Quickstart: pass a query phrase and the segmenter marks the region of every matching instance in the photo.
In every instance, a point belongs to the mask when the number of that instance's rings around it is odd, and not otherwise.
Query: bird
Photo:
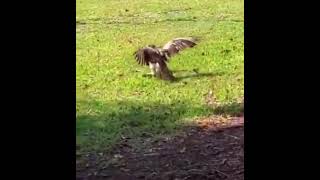
[[[198,44],[199,38],[193,37],[184,37],[186,38],[181,37],[183,38],[175,38],[166,43],[163,47],[159,47],[153,44],[150,44],[144,47],[140,48],[133,53],[134,57],[138,64],[142,65],[143,66],[149,66],[149,67],[151,71],[151,75],[159,78],[165,80],[173,81],[175,78],[173,74],[169,68],[168,68],[167,64],[171,58],[175,55],[179,54],[182,50],[189,48],[192,48]]]

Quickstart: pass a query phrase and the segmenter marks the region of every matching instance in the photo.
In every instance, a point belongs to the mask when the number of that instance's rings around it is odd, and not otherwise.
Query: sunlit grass
[[[235,0],[200,1],[186,0],[173,0],[169,1],[151,0],[137,0],[133,1],[125,0],[77,0],[77,19],[76,50],[77,60],[76,64],[77,122],[77,143],[85,148],[94,148],[109,147],[123,134],[134,137],[144,132],[156,134],[173,132],[186,119],[213,114],[213,108],[207,106],[205,98],[209,91],[212,91],[217,100],[223,103],[231,103],[243,96],[244,72],[243,1]],[[195,48],[186,50],[170,61],[169,67],[180,81],[175,83],[170,83],[142,76],[149,71],[148,67],[140,67],[134,60],[132,54],[137,48],[151,43],[162,45],[174,37],[201,36],[201,41]],[[194,68],[200,71],[198,75],[193,72]]]

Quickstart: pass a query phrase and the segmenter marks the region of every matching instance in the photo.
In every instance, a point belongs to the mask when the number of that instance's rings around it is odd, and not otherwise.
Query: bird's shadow
[[[175,78],[176,79],[172,82],[179,82],[186,79],[195,78],[209,77],[220,76],[224,74],[220,72],[213,73],[209,72],[198,72],[194,70],[190,71],[186,70],[176,70],[174,71],[173,71]],[[179,72],[187,72],[182,75],[181,76]]]
[[[191,70],[193,71],[187,70],[173,70],[174,75],[175,79],[169,82],[175,83],[180,82],[186,79],[194,78],[209,77],[220,76],[224,74],[222,72],[210,73],[211,72],[203,73],[199,72],[196,70]],[[154,76],[150,74],[144,74],[143,77],[153,78]]]

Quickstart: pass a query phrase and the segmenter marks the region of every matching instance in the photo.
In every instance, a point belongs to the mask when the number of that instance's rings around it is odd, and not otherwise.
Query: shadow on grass
[[[206,111],[207,107],[195,107],[188,103],[177,102],[169,104],[146,103],[132,102],[115,102],[107,103],[82,101],[80,105],[87,106],[88,111],[92,108],[96,108],[99,112],[95,112],[95,115],[79,115],[77,118],[77,136],[85,137],[88,130],[92,130],[91,139],[85,143],[80,145],[80,150],[85,145],[90,147],[83,150],[99,150],[90,154],[90,156],[79,156],[79,163],[77,163],[77,179],[87,179],[89,174],[93,172],[98,172],[93,176],[98,178],[107,175],[112,179],[137,179],[143,177],[153,177],[153,179],[173,179],[172,174],[181,179],[190,178],[190,173],[196,169],[197,174],[194,174],[193,179],[199,179],[199,173],[202,179],[224,179],[228,176],[231,179],[243,179],[243,128],[229,128],[222,131],[212,131],[208,129],[202,128],[183,129],[185,132],[174,136],[174,134],[165,134],[165,136],[156,140],[151,138],[150,134],[154,134],[165,133],[177,127],[182,127],[183,122],[182,119],[198,115],[202,117],[212,110]],[[142,135],[143,138],[131,139],[129,135]],[[233,162],[226,166],[222,166],[220,162]],[[115,155],[121,155],[121,160],[115,160]],[[112,151],[110,146],[117,143],[118,143]],[[128,171],[125,172],[118,168],[122,167]],[[159,173],[154,174],[154,169],[158,169]],[[103,156],[99,155],[97,152],[103,152]],[[108,138],[114,140],[108,142]],[[171,173],[167,173],[169,168]]]
[[[76,103],[80,106],[77,112],[77,145],[86,145],[86,148],[98,148],[102,146],[107,146],[116,142],[122,136],[128,137],[150,135],[158,135],[173,132],[187,122],[185,119],[192,118],[198,116],[205,116],[211,114],[213,110],[208,107],[194,107],[192,103],[182,102],[176,102],[169,104],[150,103],[140,102],[126,102],[122,101],[105,103],[93,101],[79,101]]]
[[[122,137],[152,136],[165,134],[174,132],[182,128],[190,122],[189,119],[211,115],[223,115],[238,116],[243,114],[243,105],[240,103],[232,103],[217,107],[201,106],[195,106],[190,102],[185,102],[177,101],[169,104],[153,103],[148,103],[141,101],[119,101],[109,102],[87,101],[77,101],[77,115],[76,119],[77,131],[77,144],[86,147],[83,149],[94,149],[102,147],[108,147],[118,141]]]
[[[77,24],[77,25],[81,23],[90,24],[106,24],[125,25],[129,24],[136,25],[142,25],[147,23],[144,21],[140,21],[128,20],[122,18],[124,17],[128,18],[132,16],[120,16],[118,17],[120,18],[107,18],[109,17],[103,18],[91,18],[84,20],[80,21],[80,20],[76,22]],[[149,24],[152,23],[158,23],[175,22],[189,22],[187,21],[195,22],[196,20],[195,18],[185,17],[179,17],[175,18],[168,18],[160,20],[150,19]]]
[[[176,73],[178,74],[174,74],[175,78],[175,80],[171,81],[172,83],[181,82],[182,80],[195,78],[196,79],[202,78],[205,77],[211,77],[220,76],[224,74],[219,72],[215,73],[202,73],[186,70],[176,70],[171,72]],[[154,76],[150,74],[143,74],[142,77],[150,78],[154,78]],[[179,73],[184,73],[184,75],[180,75]]]
[[[76,25],[86,25],[86,22],[80,21],[76,21]]]
[[[240,116],[244,115],[244,107],[243,103],[235,102],[227,104],[226,104],[215,107],[213,111],[215,113],[213,114],[219,115],[236,116]]]
[[[190,74],[181,76],[176,76],[176,77],[175,81],[178,82],[179,82],[185,79],[195,78],[210,77],[219,76],[222,74],[218,73],[192,73],[194,74]]]
[[[194,78],[196,79],[205,77],[209,78],[212,77],[221,76],[225,73],[221,72],[213,72],[215,73],[209,72],[199,72],[199,69],[186,70],[182,69],[180,70],[172,70],[172,73],[173,71],[175,77],[176,77],[174,82],[179,82],[186,79]]]

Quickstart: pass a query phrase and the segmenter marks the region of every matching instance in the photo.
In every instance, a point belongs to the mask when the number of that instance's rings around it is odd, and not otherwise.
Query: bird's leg
[[[155,64],[150,63],[149,66],[151,71],[150,75],[155,76],[156,74],[156,68]]]
[[[160,66],[159,63],[156,63],[155,66],[155,76],[158,78],[162,79],[162,71]]]

